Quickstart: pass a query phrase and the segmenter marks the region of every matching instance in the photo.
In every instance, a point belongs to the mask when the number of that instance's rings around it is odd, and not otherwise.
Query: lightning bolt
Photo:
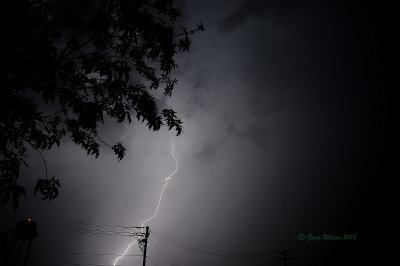
[[[162,197],[165,189],[172,177],[176,174],[179,165],[174,153],[175,149],[174,145],[173,144],[171,140],[171,146],[172,148],[171,153],[172,157],[175,162],[175,168],[173,172],[168,176],[165,178],[163,187],[162,187],[159,198],[157,206],[152,216],[145,220],[141,225],[141,227],[144,227],[144,225],[157,216],[159,208],[161,204]],[[118,262],[119,261],[126,255],[130,247],[138,241],[136,240],[135,240],[126,247],[123,254],[115,259],[113,266],[116,266]],[[143,228],[142,231],[143,233]]]

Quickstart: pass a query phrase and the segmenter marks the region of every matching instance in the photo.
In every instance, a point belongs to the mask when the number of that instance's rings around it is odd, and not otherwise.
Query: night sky
[[[32,193],[35,180],[43,175],[44,169],[40,156],[32,151],[28,158],[29,168],[21,168],[21,178],[28,189],[28,196],[14,214],[9,206],[1,207],[1,233],[10,233],[16,221],[30,217],[38,223],[38,237],[33,241],[31,258],[28,265],[49,265],[45,261],[63,265],[112,265],[116,258],[135,239],[114,232],[131,232],[119,226],[139,226],[154,213],[165,178],[173,172],[175,165],[171,152],[171,140],[179,163],[178,170],[166,186],[157,216],[147,224],[151,229],[147,265],[238,265],[285,265],[277,259],[279,250],[290,248],[288,265],[357,265],[372,260],[378,226],[380,186],[383,177],[384,145],[383,139],[385,83],[382,73],[382,51],[385,42],[383,25],[396,20],[385,12],[390,8],[363,1],[307,1],[183,0],[175,3],[183,14],[179,24],[193,26],[202,21],[207,31],[194,34],[190,53],[179,56],[175,75],[179,81],[171,99],[159,101],[160,106],[169,106],[176,110],[184,122],[184,133],[178,137],[165,129],[154,132],[137,122],[125,126],[109,120],[100,130],[101,138],[111,143],[122,141],[127,148],[126,157],[119,163],[111,151],[104,148],[98,160],[93,158],[66,138],[60,147],[44,153],[50,174],[60,179],[62,184],[60,196],[51,203],[35,198]],[[299,240],[299,234],[310,236],[357,234],[357,240]],[[141,256],[130,256],[122,259],[118,265],[141,265]],[[231,254],[220,250],[243,252],[250,256],[242,257],[216,256]],[[140,255],[141,251],[135,243],[127,252],[131,255]],[[70,4],[63,6],[66,18],[72,11]]]

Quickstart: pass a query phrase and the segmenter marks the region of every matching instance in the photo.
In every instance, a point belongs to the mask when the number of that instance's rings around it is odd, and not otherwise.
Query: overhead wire
[[[41,250],[36,250],[32,252],[35,253],[50,253],[61,254],[80,255],[84,255],[103,256],[118,256],[121,254],[109,253],[102,253],[84,252],[77,252],[59,251],[51,250],[47,251]],[[133,257],[138,256],[142,256],[142,254],[133,254],[129,255],[125,255],[127,256],[131,256]]]
[[[80,227],[72,227],[62,226],[52,225],[48,225],[43,227],[52,228],[61,229],[65,229],[70,230],[68,229],[75,230],[83,230],[96,232],[100,232],[117,233],[130,233],[127,231],[121,231],[105,230],[95,229]]]
[[[64,262],[52,262],[40,261],[36,263],[40,263],[42,266],[42,264],[59,265],[79,265],[92,266],[113,266],[110,264],[98,264],[84,263],[80,263]],[[129,266],[127,265],[118,265],[121,266]]]
[[[186,241],[180,240],[171,236],[159,232],[152,229],[151,231],[160,238],[165,239],[172,242],[176,242],[180,244],[185,245],[192,246],[196,248],[209,250],[212,251],[227,253],[260,253],[261,251],[248,252],[238,251],[227,250],[214,248],[208,247],[202,245],[196,244]]]
[[[260,257],[275,254],[275,251],[271,252],[263,251],[237,251],[218,249],[199,245],[185,241],[180,240],[152,230],[154,233],[149,236],[165,242],[168,244],[184,249],[203,254],[224,257]]]
[[[157,240],[158,242],[163,249],[164,247],[164,249],[168,254],[174,261],[176,264],[179,264],[175,257],[171,254],[161,241],[158,239]]]
[[[167,259],[170,263],[173,263],[170,259],[168,255],[154,242],[156,241],[153,241],[153,240],[149,238],[149,240],[152,240],[148,242],[151,242],[153,245],[154,243],[154,245],[157,249],[161,251],[161,252]]]
[[[156,239],[159,244],[162,245],[165,250],[173,260],[177,263],[176,259],[169,253],[167,248],[163,246],[163,242],[167,244],[187,250],[207,255],[223,257],[260,257],[272,254],[276,254],[276,251],[238,251],[219,249],[184,241],[152,229],[151,230],[152,233],[149,239],[152,238]],[[46,225],[43,227],[59,231],[78,233],[101,235],[106,235],[132,237],[136,235],[131,231],[124,231],[135,228],[142,228],[137,226],[129,226],[106,224],[99,224],[82,222],[68,221],[56,221],[44,220],[43,222],[48,222],[55,223],[52,225]],[[110,230],[102,230],[102,228],[95,228],[97,227],[120,228],[124,228],[125,230],[118,231]],[[155,245],[163,254],[168,260],[171,265],[172,261],[170,259],[157,244],[153,241]],[[91,254],[89,253],[81,252],[80,254]],[[81,227],[79,226],[89,226],[89,228]],[[113,255],[118,256],[118,254],[108,254]],[[102,256],[107,254],[98,254]],[[61,225],[63,224],[69,224],[67,225]],[[73,225],[79,225],[77,227]]]
[[[54,229],[52,230],[71,232],[78,233],[101,234],[106,235],[129,236],[135,236],[131,229],[137,228],[141,227],[128,226],[116,225],[96,224],[76,222],[63,222],[69,225],[64,225],[60,221],[58,225],[57,222],[53,224],[44,224],[46,225],[41,224],[41,227],[47,229]],[[126,230],[117,230],[119,231],[112,230],[108,230],[102,227],[117,228],[123,228]]]
[[[45,228],[53,230],[60,231],[76,233],[92,234],[99,235],[107,235],[124,236],[131,237],[134,235],[130,232],[116,231],[108,231],[92,229],[81,228],[65,227],[49,226],[45,226]]]
[[[147,256],[148,259],[153,260],[164,263],[169,265],[178,266],[179,266],[179,265],[167,262],[159,259]]]
[[[57,254],[76,255],[83,255],[104,256],[117,256],[121,254],[108,253],[104,253],[86,252],[82,252],[62,251],[58,251],[52,250],[46,251],[40,250],[36,250],[31,253],[37,254],[38,253],[53,253]],[[59,265],[79,265],[98,266],[113,266],[110,264],[102,264],[86,263],[68,262],[64,262],[44,261],[38,261],[34,263],[36,264],[40,264],[40,265],[44,264]],[[144,255],[140,254],[131,254],[125,256],[132,257],[141,257]]]
[[[183,249],[198,253],[208,255],[223,257],[257,257],[256,255],[242,254],[232,254],[217,252],[213,252],[205,250],[197,249],[189,246],[181,245],[176,243],[170,242],[166,242],[169,244]],[[162,239],[160,239],[164,241],[166,240]],[[156,236],[155,238],[157,238]]]
[[[101,224],[91,223],[83,222],[69,221],[51,220],[40,220],[37,222],[52,223],[57,223],[72,224],[85,225],[92,226],[109,227],[126,228],[130,226],[117,225]]]

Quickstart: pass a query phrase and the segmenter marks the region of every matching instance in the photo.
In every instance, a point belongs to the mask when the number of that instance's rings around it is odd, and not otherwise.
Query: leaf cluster
[[[42,193],[42,199],[50,201],[56,198],[59,194],[60,183],[54,176],[50,179],[38,179],[37,183],[35,187],[34,192],[35,196],[39,191],[41,195]]]
[[[2,89],[0,103],[0,205],[11,201],[17,207],[19,197],[26,194],[24,188],[17,183],[21,163],[25,162],[27,145],[39,152],[50,149],[55,145],[59,146],[63,137],[68,136],[78,145],[85,149],[89,155],[99,156],[102,144],[110,148],[120,160],[125,156],[125,147],[119,142],[111,146],[98,137],[98,125],[104,123],[104,118],[108,117],[121,123],[126,122],[131,123],[134,117],[141,123],[145,123],[150,130],[158,131],[162,126],[167,126],[169,130],[175,130],[177,135],[183,133],[182,122],[172,109],[159,110],[152,90],[162,90],[164,97],[171,97],[177,81],[173,76],[173,72],[177,66],[175,59],[176,54],[189,51],[191,42],[190,35],[205,29],[201,23],[195,29],[183,28],[176,30],[176,22],[181,13],[173,5],[172,0],[102,0],[84,1],[91,4],[89,13],[78,18],[77,23],[65,23],[54,11],[58,1],[40,0],[15,0],[0,11],[0,24],[15,26],[6,28],[4,33],[7,37],[0,45],[0,85]],[[58,194],[59,180],[48,179],[46,166],[46,178],[38,180],[35,192],[42,194],[44,199],[53,200]]]

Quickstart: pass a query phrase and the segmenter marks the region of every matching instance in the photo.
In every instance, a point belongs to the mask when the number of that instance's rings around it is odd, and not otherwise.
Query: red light
[[[31,218],[28,218],[29,223],[31,220]]]

